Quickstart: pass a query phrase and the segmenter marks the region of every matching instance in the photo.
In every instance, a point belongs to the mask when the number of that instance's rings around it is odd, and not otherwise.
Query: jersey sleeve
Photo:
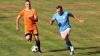
[[[73,14],[69,12],[68,11],[68,16],[72,16]]]
[[[52,18],[54,20],[56,20],[56,14],[54,14]]]
[[[24,10],[23,10],[18,14],[21,16],[25,15],[24,14]]]

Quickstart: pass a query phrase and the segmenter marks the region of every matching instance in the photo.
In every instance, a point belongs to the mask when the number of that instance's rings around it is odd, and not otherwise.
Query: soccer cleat
[[[70,46],[70,55],[74,55],[74,47],[72,46]]]
[[[39,49],[38,52],[42,53],[41,49],[40,51]]]

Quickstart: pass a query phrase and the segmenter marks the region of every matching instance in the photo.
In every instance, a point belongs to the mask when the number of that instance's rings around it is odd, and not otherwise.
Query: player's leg
[[[31,41],[32,39],[32,31],[28,30],[28,28],[25,28],[25,40],[27,41]]]
[[[71,28],[66,29],[64,32],[61,32],[61,35],[64,40],[65,40],[67,48],[71,51],[70,54],[72,55],[74,53],[74,49],[69,39],[69,35],[71,31]]]
[[[40,43],[39,35],[38,34],[34,34],[34,38],[36,42],[36,46],[38,46],[38,51],[41,52]]]
[[[66,32],[62,32],[61,35],[64,40],[65,40],[67,48],[70,49],[70,45],[71,47],[72,45],[69,39],[69,34]]]
[[[34,38],[36,42],[36,46],[38,46],[38,51],[41,52],[40,44],[40,40],[37,27],[35,27],[33,31]]]
[[[66,33],[64,41],[65,39],[67,47],[70,51],[70,46],[72,46],[71,42],[69,38],[69,34],[67,33]]]
[[[74,47],[73,47],[69,38],[69,34],[68,33],[65,35],[65,39],[67,47],[70,51],[70,55],[73,55],[74,53]]]

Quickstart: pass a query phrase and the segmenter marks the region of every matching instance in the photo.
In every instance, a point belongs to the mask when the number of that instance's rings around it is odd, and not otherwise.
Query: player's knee
[[[68,37],[64,36],[61,38],[66,41],[68,40]]]
[[[66,42],[67,41],[69,37],[69,34],[66,34],[65,37]]]
[[[25,39],[28,41],[31,41],[32,39],[32,34],[29,33],[25,35]]]
[[[63,35],[61,36],[63,40],[67,39],[65,38],[67,37]]]
[[[29,41],[31,37],[28,35],[24,38],[28,41]]]

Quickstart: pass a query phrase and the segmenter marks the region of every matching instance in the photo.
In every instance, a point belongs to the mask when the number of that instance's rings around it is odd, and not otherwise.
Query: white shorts
[[[65,34],[70,34],[71,30],[71,28],[67,28],[65,31],[61,32],[60,33],[62,38],[64,38],[64,34],[67,33]]]

